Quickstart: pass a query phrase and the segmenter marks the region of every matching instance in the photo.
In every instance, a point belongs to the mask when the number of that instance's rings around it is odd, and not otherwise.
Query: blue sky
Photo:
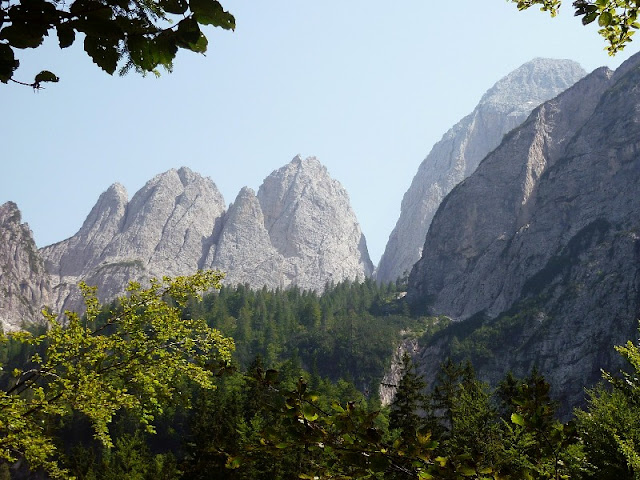
[[[81,43],[61,52],[52,38],[40,49],[20,52],[21,67],[15,78],[27,81],[44,68],[59,74],[61,82],[36,93],[27,87],[0,84],[0,103],[5,120],[0,131],[3,148],[0,202],[15,200],[33,231],[39,247],[73,236],[101,193],[117,180],[127,188],[130,197],[154,174],[183,165],[213,179],[229,204],[244,185],[257,189],[266,176],[298,155],[317,157],[346,188],[369,245],[371,257],[377,263],[399,214],[401,200],[423,158],[447,130],[475,107],[483,93],[503,76],[534,57],[568,58],[578,61],[588,72],[603,64],[614,68],[638,50],[636,43],[614,58],[608,56],[594,26],[583,27],[567,5],[555,20],[536,9],[523,13],[504,0],[462,0],[451,2],[355,0],[314,2],[301,0],[257,2],[226,0],[221,3],[236,16],[236,32],[208,29],[209,50],[206,56],[180,51],[173,73],[143,78],[133,74],[111,77],[100,71],[82,51]]]

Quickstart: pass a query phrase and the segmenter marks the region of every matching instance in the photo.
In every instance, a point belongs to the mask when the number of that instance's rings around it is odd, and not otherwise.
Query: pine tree
[[[422,378],[415,372],[415,368],[409,355],[406,352],[403,356],[402,376],[397,386],[394,399],[391,405],[389,419],[389,427],[392,429],[398,429],[401,436],[406,438],[414,436],[421,422],[419,411],[423,404],[424,400],[424,396],[423,391],[426,385]]]

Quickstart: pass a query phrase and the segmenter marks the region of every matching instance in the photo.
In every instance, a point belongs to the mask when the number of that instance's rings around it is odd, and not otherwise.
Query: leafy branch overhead
[[[604,37],[608,45],[607,49],[610,55],[614,55],[623,49],[631,40],[633,35],[640,25],[637,20],[640,8],[640,3],[635,0],[576,0],[572,3],[575,10],[574,16],[581,17],[583,25],[587,25],[597,21],[600,28],[598,32]],[[507,0],[517,4],[518,10],[525,10],[535,5],[540,6],[540,10],[549,12],[552,16],[556,16],[561,5],[561,0]]]
[[[180,48],[203,54],[207,48],[207,39],[201,30],[201,25],[211,25],[228,30],[235,30],[235,18],[216,0],[76,0],[69,3],[59,0],[0,0],[0,81],[8,83],[19,65],[16,49],[37,48],[53,30],[57,36],[60,48],[67,48],[80,38],[84,45],[84,50],[101,69],[112,75],[120,66],[120,73],[124,74],[133,68],[138,73],[156,72],[159,65],[170,71],[175,57]],[[52,72],[41,71],[30,85],[38,89],[41,82],[55,82],[59,79]]]

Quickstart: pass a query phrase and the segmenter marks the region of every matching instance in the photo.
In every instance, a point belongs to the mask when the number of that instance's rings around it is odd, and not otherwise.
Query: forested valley
[[[588,393],[588,404],[568,422],[558,421],[551,387],[535,370],[522,380],[509,375],[495,389],[477,379],[470,361],[446,360],[434,382],[417,375],[409,354],[403,357],[394,402],[383,407],[377,390],[402,335],[422,342],[451,325],[449,319],[414,316],[403,299],[403,284],[378,285],[372,280],[328,285],[323,295],[297,289],[254,291],[244,286],[222,287],[197,302],[170,283],[162,295],[133,286],[132,302],[100,307],[89,292],[88,313],[84,317],[72,316],[70,326],[58,330],[7,335],[1,345],[2,385],[0,428],[0,480],[30,478],[127,479],[200,479],[381,478],[403,479],[637,478],[640,464],[636,446],[640,440],[639,383],[640,354],[632,342],[618,350],[631,366],[628,373],[607,375],[602,385]],[[196,346],[187,360],[203,368],[164,376],[172,367],[162,367],[162,356],[150,350],[141,362],[139,350],[149,344],[116,330],[114,318],[164,317],[165,307],[182,323],[202,318],[215,333],[219,357],[225,357],[223,338],[232,337],[236,348],[227,360],[200,365]],[[88,371],[125,371],[83,398],[90,408],[70,396],[65,404],[42,372],[64,377],[66,387],[81,392],[87,381],[77,373],[85,360],[63,361],[54,368],[47,362],[57,341],[79,345],[77,358],[91,358],[88,340],[103,335],[120,338],[135,348],[115,362],[104,357],[88,361]],[[139,403],[117,405],[106,414],[100,410],[103,389],[114,386],[121,392],[136,393]],[[144,338],[159,338],[163,327],[149,322],[135,328],[155,334]],[[16,392],[35,371],[42,377],[37,384]],[[20,393],[27,408],[17,415],[16,393]],[[71,337],[92,323],[86,336]],[[27,422],[17,429],[11,426],[20,418]],[[211,376],[211,385],[201,377],[202,371]],[[147,370],[130,369],[134,363]]]

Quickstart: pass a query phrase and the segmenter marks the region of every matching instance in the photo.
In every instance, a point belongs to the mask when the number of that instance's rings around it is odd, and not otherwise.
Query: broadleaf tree
[[[200,319],[185,318],[183,308],[188,300],[211,288],[218,288],[222,274],[210,271],[172,279],[152,280],[149,288],[142,288],[139,283],[131,283],[126,294],[105,312],[100,308],[94,288],[81,284],[88,310],[83,317],[68,311],[63,320],[47,312],[48,330],[41,335],[18,332],[0,338],[1,342],[18,342],[36,347],[27,366],[1,373],[4,387],[0,389],[0,461],[13,462],[23,457],[32,468],[45,468],[53,478],[66,478],[66,473],[58,467],[55,443],[48,429],[55,420],[76,412],[87,418],[93,427],[95,439],[108,448],[113,445],[108,426],[119,411],[128,411],[138,418],[147,431],[153,432],[153,420],[171,398],[180,398],[182,380],[187,379],[205,389],[214,388],[214,375],[230,362],[234,343]],[[14,377],[7,383],[6,375]]]
[[[575,0],[573,3],[574,15],[581,18],[583,25],[587,25],[596,22],[600,28],[598,32],[606,39],[608,53],[614,55],[626,47],[630,43],[635,32],[640,26],[638,19],[640,7],[640,2],[633,0]],[[534,6],[539,6],[540,10],[549,12],[552,16],[556,16],[561,5],[561,0],[507,0],[517,4],[518,10],[524,10]]]
[[[43,82],[58,82],[58,77],[52,72],[45,70],[36,75],[32,83],[14,80],[14,74],[19,65],[18,50],[40,47],[47,35],[56,34],[60,48],[67,48],[77,40],[82,39],[85,51],[97,66],[112,75],[119,67],[122,75],[132,69],[141,74],[152,72],[157,74],[159,66],[171,71],[173,61],[180,48],[203,54],[207,48],[207,39],[200,26],[209,25],[228,30],[235,30],[235,18],[216,0],[76,0],[69,2],[58,0],[0,0],[0,81],[6,83],[13,81],[39,88]]]

